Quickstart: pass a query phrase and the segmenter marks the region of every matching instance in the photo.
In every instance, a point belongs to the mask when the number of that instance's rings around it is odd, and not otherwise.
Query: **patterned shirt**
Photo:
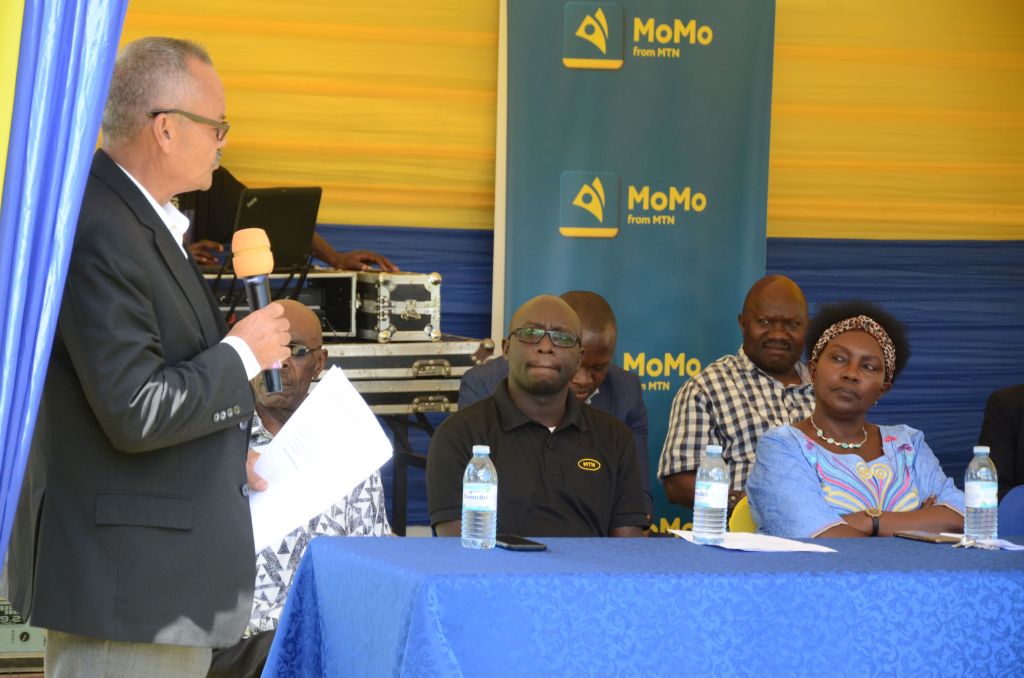
[[[386,517],[384,493],[379,472],[375,472],[336,504],[283,538],[277,550],[267,547],[257,554],[257,570],[254,599],[249,622],[244,633],[246,637],[256,633],[276,629],[296,570],[307,545],[312,538],[318,536],[390,536],[390,527]],[[273,436],[263,427],[258,415],[254,415],[249,448],[256,449],[270,442]]]
[[[845,522],[844,515],[878,507],[883,512],[900,512],[916,510],[927,497],[934,496],[936,506],[945,506],[963,516],[964,510],[964,495],[945,474],[921,432],[903,425],[879,427],[882,440],[882,456],[868,463],[858,453],[832,452],[791,425],[775,428],[761,437],[758,446],[758,458],[749,479],[748,488],[752,515],[760,530],[768,534],[792,538],[816,537],[822,532]]]
[[[720,444],[731,475],[731,491],[742,491],[755,458],[757,439],[770,428],[796,422],[808,417],[814,409],[814,394],[806,366],[799,361],[794,365],[801,380],[800,385],[786,386],[756,366],[741,348],[736,354],[724,356],[709,365],[697,376],[682,386],[674,399],[658,471],[659,478],[679,473],[698,470],[708,444]]]

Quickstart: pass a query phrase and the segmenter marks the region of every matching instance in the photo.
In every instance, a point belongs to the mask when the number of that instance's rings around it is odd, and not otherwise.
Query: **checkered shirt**
[[[808,417],[814,409],[814,395],[806,366],[800,361],[796,365],[801,385],[786,386],[757,367],[741,349],[736,354],[724,356],[707,366],[700,374],[683,385],[674,398],[658,471],[659,478],[679,473],[698,470],[708,444],[720,444],[731,474],[731,491],[742,491],[754,462],[757,439],[770,428],[796,422]]]
[[[246,637],[259,632],[276,629],[296,570],[309,540],[317,536],[385,536],[391,533],[386,514],[384,493],[379,472],[375,472],[337,503],[282,539],[277,549],[267,547],[257,554],[257,570],[254,599],[249,622],[244,633]],[[256,449],[270,442],[272,436],[261,423],[255,414],[250,437],[250,448]]]

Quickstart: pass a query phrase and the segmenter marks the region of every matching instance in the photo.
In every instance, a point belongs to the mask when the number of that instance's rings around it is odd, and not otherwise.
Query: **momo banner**
[[[736,351],[742,341],[736,319],[749,285],[764,274],[770,116],[775,4],[770,0],[625,0],[616,2],[506,0],[502,19],[503,77],[500,87],[495,248],[495,335],[505,332],[514,308],[537,294],[583,289],[603,294],[616,313],[619,328],[616,363],[641,377],[649,419],[649,458],[656,505],[655,528],[660,530],[689,520],[689,511],[669,506],[655,477],[672,399],[679,387],[717,357]]]

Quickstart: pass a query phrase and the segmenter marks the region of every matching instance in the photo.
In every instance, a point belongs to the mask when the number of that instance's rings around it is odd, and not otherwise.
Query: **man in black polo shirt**
[[[569,390],[570,381],[581,360],[580,321],[568,303],[555,296],[539,296],[525,303],[513,316],[510,335],[503,342],[503,353],[509,365],[509,377],[496,388],[494,395],[452,415],[437,430],[432,439],[427,464],[427,487],[431,522],[439,536],[459,536],[461,529],[462,478],[474,444],[488,444],[498,476],[498,532],[531,536],[640,536],[647,521],[633,437],[628,427],[613,416],[583,404]]]

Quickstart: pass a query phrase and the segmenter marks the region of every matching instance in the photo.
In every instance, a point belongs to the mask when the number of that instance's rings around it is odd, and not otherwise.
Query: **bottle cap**
[[[487,445],[474,445],[472,449],[473,454],[479,454],[490,455],[490,447]]]
[[[723,449],[721,445],[716,445],[712,444],[707,446],[706,450],[707,454],[721,456],[723,452]]]
[[[989,454],[991,449],[987,446],[974,446],[973,450],[974,454]]]

